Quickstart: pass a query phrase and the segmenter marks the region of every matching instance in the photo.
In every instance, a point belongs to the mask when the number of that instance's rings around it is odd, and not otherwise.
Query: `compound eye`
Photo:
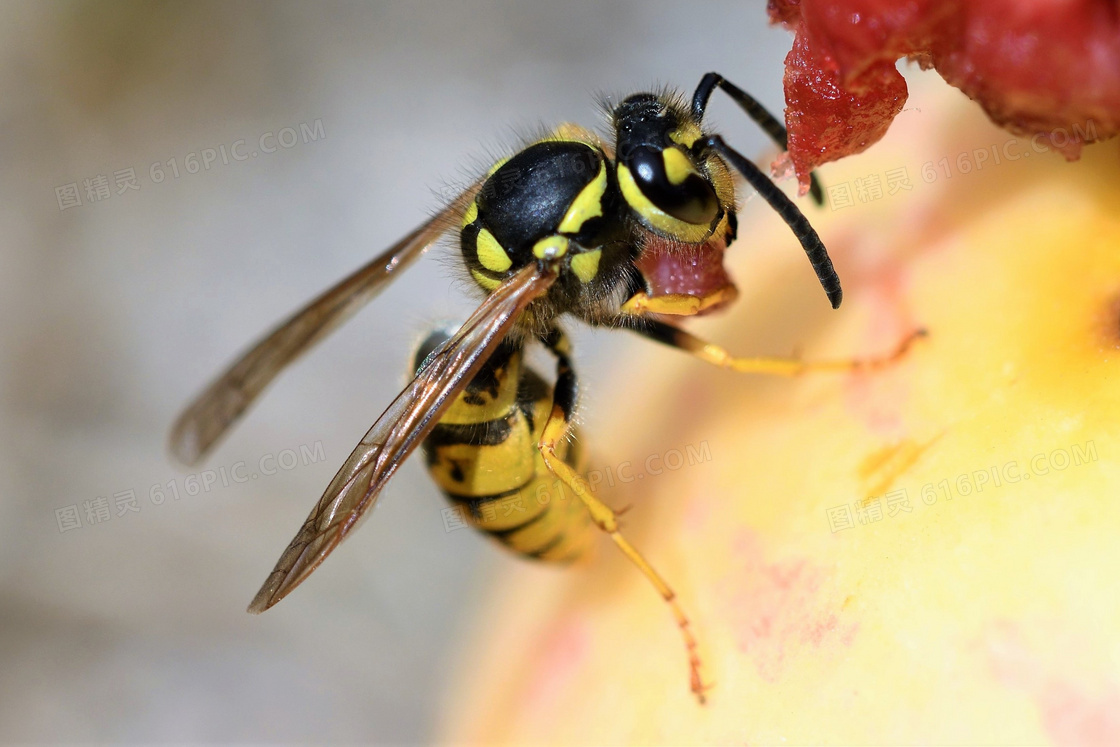
[[[709,225],[719,212],[719,201],[711,184],[698,170],[690,157],[676,147],[668,147],[660,150],[647,146],[641,146],[633,149],[626,163],[634,181],[646,198],[658,208],[673,217],[690,224]]]

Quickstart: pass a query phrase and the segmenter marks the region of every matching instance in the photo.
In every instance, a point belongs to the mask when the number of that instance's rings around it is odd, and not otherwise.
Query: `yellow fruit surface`
[[[594,383],[585,402],[585,436],[600,465],[630,464],[644,477],[596,493],[613,505],[633,504],[623,529],[676,589],[700,642],[709,704],[700,707],[689,694],[684,651],[667,609],[647,583],[606,542],[591,565],[562,571],[509,560],[463,647],[445,710],[442,739],[463,744],[1120,744],[1120,150],[1114,142],[1089,147],[1073,164],[994,128],[959,93],[921,86],[881,145],[823,170],[832,207],[804,209],[828,245],[845,286],[845,305],[832,313],[787,229],[756,199],[747,202],[729,261],[742,294],[730,313],[688,326],[740,354],[798,355],[809,360],[872,355],[889,350],[916,326],[930,330],[902,361],[882,371],[811,375],[791,380],[735,375],[639,341],[617,343],[614,380]],[[649,467],[691,447],[694,463],[655,474]]]

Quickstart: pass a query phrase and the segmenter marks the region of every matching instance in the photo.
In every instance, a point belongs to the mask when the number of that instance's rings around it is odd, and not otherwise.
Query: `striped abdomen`
[[[544,560],[561,561],[576,559],[589,545],[592,534],[589,514],[581,502],[548,470],[536,447],[551,409],[551,388],[534,372],[522,367],[522,351],[511,344],[501,346],[452,405],[422,445],[429,470],[436,483],[454,504],[461,506],[468,522],[521,555]],[[562,445],[557,454],[579,470],[577,449]],[[417,354],[420,359],[446,336],[435,332]]]

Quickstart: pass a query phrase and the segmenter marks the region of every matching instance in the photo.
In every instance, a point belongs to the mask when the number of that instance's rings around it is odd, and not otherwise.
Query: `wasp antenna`
[[[694,145],[694,150],[701,154],[713,151],[723,158],[745,178],[790,227],[802,245],[833,308],[838,308],[842,300],[842,291],[840,281],[825,247],[806,217],[797,207],[754,163],[732,148],[719,135],[711,135]]]
[[[752,96],[725,79],[721,74],[710,72],[703,77],[696,90],[692,99],[691,112],[693,119],[699,124],[703,119],[709,99],[717,85],[778,145],[785,151],[788,151],[788,133],[783,124]],[[810,177],[810,193],[815,203],[819,206],[823,205],[823,191],[816,174],[812,173]]]

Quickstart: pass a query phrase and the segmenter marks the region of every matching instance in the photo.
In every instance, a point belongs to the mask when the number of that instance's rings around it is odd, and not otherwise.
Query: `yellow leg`
[[[767,357],[737,358],[722,347],[708,342],[674,326],[649,318],[644,318],[641,326],[633,327],[634,331],[656,341],[682,350],[706,362],[737,372],[767,374],[792,377],[808,372],[841,372],[875,370],[894,363],[903,356],[917,339],[926,336],[927,332],[923,328],[910,333],[890,354],[870,358],[824,361],[805,361]]]
[[[643,557],[620,533],[616,514],[607,506],[592,495],[585,481],[566,463],[555,455],[556,445],[568,434],[568,419],[561,405],[555,405],[546,425],[538,447],[549,469],[560,478],[585,505],[596,525],[608,534],[623,553],[651,582],[669,606],[679,627],[685,643],[690,671],[690,687],[702,705],[705,701],[705,688],[700,677],[700,661],[695,640],[689,628],[689,621],[676,599],[675,594],[664,580]]]

